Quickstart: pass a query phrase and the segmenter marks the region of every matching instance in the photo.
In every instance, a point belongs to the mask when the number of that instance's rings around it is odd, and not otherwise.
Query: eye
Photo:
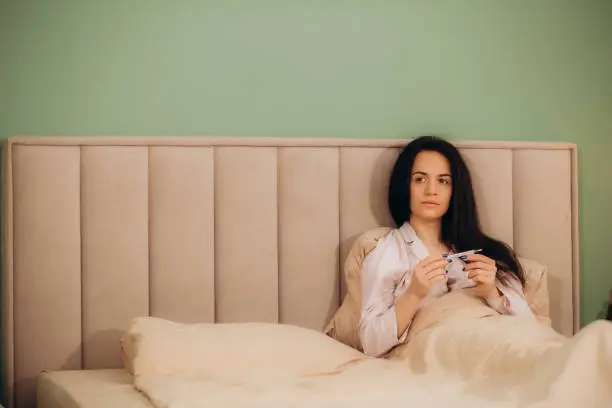
[[[447,178],[443,178],[439,179],[439,180],[441,184],[449,185],[451,182],[451,180]]]
[[[425,177],[421,176],[415,176],[414,180],[416,183],[420,183],[425,182]]]

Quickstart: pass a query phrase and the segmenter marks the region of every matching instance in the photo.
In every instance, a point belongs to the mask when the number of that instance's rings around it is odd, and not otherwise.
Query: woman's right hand
[[[422,260],[414,267],[410,284],[407,291],[421,299],[427,296],[431,287],[436,284],[446,280],[446,273],[445,268],[448,263],[446,259],[441,256],[431,256]]]

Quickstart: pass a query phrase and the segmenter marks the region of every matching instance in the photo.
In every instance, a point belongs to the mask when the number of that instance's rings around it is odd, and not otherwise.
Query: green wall
[[[589,323],[601,315],[612,281],[612,266],[608,257],[612,247],[612,190],[611,179],[612,129],[612,1],[511,0],[421,0],[199,1],[192,0],[102,1],[0,0],[0,139],[13,135],[203,135],[383,138],[406,138],[433,132],[453,139],[567,141],[579,144],[582,293],[582,323]]]

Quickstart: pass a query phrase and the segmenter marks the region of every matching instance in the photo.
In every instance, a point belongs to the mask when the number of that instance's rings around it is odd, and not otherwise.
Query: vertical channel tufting
[[[79,199],[79,147],[22,146],[17,144],[13,149],[14,273],[13,292],[14,310],[14,360],[16,386],[14,395],[17,406],[34,406],[36,379],[40,371],[47,369],[79,369],[81,365],[81,333],[79,232],[80,224]]]
[[[573,265],[572,250],[572,209],[571,182],[571,151],[564,150],[520,149],[514,152],[514,186],[515,210],[514,214],[515,236],[515,247],[519,255],[535,260],[547,267],[550,299],[550,313],[554,328],[564,334],[569,335],[573,334],[573,305],[572,300],[573,292],[572,269]]]
[[[460,151],[465,160],[470,171],[481,224],[486,233],[512,246],[514,238],[512,217],[513,211],[513,162],[512,149],[477,149],[467,148]]]
[[[276,274],[277,277],[276,282],[276,291],[277,295],[276,302],[276,321],[280,323],[281,315],[281,263],[280,265],[281,257],[280,251],[281,249],[281,226],[279,225],[280,219],[280,200],[281,202],[280,193],[280,168],[281,166],[279,162],[280,158],[280,147],[276,146],[274,149],[275,170],[274,177],[274,182],[276,185],[276,269],[277,267]]]
[[[333,142],[289,141],[177,138],[162,141],[151,139],[74,138],[13,138],[8,141],[5,191],[4,284],[6,335],[4,371],[9,403],[35,407],[37,375],[43,370],[122,367],[117,339],[133,316],[152,314],[184,321],[213,320],[216,295],[219,321],[280,321],[317,328],[328,301],[334,302],[323,279],[338,279],[328,262],[327,240],[341,241],[340,259],[332,262],[338,270],[355,238],[368,228],[392,224],[387,214],[386,197],[388,175],[398,150],[382,141]],[[508,220],[513,220],[511,241],[519,254],[546,266],[553,328],[569,336],[576,327],[578,279],[577,228],[573,144],[461,143],[474,175],[485,230],[503,239],[508,233]],[[332,155],[321,145],[332,147],[337,160],[336,220],[326,206],[334,201],[326,192],[333,183]],[[506,156],[512,148],[511,173],[508,177]],[[189,281],[189,285],[179,286],[178,281]],[[181,244],[176,237],[187,238]],[[314,193],[324,201],[314,200]]]
[[[341,205],[342,193],[342,161],[341,148],[337,146],[336,150],[338,159],[337,164],[338,181],[337,192],[337,199],[338,205],[337,207],[338,215],[337,232],[338,230],[337,241],[337,253],[338,283],[337,287],[338,307],[340,307],[343,301],[346,286],[346,282],[344,274],[344,258],[342,255],[342,238],[341,234],[342,220],[343,217]]]
[[[215,323],[219,322],[218,313],[219,284],[218,281],[218,254],[217,254],[219,242],[217,237],[218,221],[218,205],[217,194],[218,186],[217,188],[218,168],[218,146],[212,146],[213,179],[212,188],[213,186],[213,252],[214,268],[213,273],[214,277],[213,282],[213,322]]]
[[[381,226],[392,226],[393,222],[390,217],[387,205],[387,193],[390,173],[399,151],[397,148],[341,147],[340,152],[340,247],[340,257],[342,266],[351,247],[358,236],[369,229]],[[344,279],[341,279],[341,299],[346,291]]]
[[[150,221],[151,253],[150,257],[151,315],[183,322],[214,322],[214,160],[212,147],[190,147],[152,146],[150,150]]]
[[[84,369],[85,353],[83,345],[85,337],[85,325],[84,323],[85,317],[83,312],[84,308],[84,278],[83,274],[84,266],[83,257],[84,259],[83,248],[83,237],[84,233],[83,224],[83,147],[78,145],[79,153],[79,205],[79,257],[80,267],[79,271],[80,275],[80,314],[81,322],[80,329],[81,341],[80,345],[81,359],[81,369]]]
[[[147,308],[149,316],[153,314],[151,311],[153,296],[151,293],[151,217],[151,150],[151,146],[146,146],[147,150]]]
[[[282,241],[280,219],[280,204],[281,200],[280,193],[281,189],[280,186],[281,178],[280,173],[281,169],[280,158],[280,147],[276,146],[275,149],[275,174],[276,196],[276,227],[277,257],[276,261],[277,265],[277,280],[276,284],[277,296],[277,322],[281,322],[281,298],[282,294],[281,289],[281,259],[281,249]]]
[[[253,321],[278,322],[278,271],[276,157],[276,147],[235,147],[216,147],[215,162],[215,286],[216,320],[220,322]]]
[[[148,274],[148,148],[144,146],[86,146],[82,152],[83,204],[82,211],[83,231],[83,302],[84,324],[84,368],[105,368],[122,366],[120,351],[117,343],[122,331],[126,329],[132,318],[149,314]]]
[[[279,207],[279,268],[280,322],[322,330],[338,305],[338,238],[339,232],[338,171],[338,149],[331,147],[313,148],[279,148],[279,183],[278,187]]]

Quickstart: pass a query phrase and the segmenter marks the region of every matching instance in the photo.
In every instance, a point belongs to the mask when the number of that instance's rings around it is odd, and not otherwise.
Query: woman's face
[[[447,159],[440,153],[433,151],[422,151],[416,156],[411,175],[410,190],[411,198],[410,202],[412,218],[416,217],[424,221],[428,221],[440,219],[448,211],[452,193],[452,185],[450,165]]]

